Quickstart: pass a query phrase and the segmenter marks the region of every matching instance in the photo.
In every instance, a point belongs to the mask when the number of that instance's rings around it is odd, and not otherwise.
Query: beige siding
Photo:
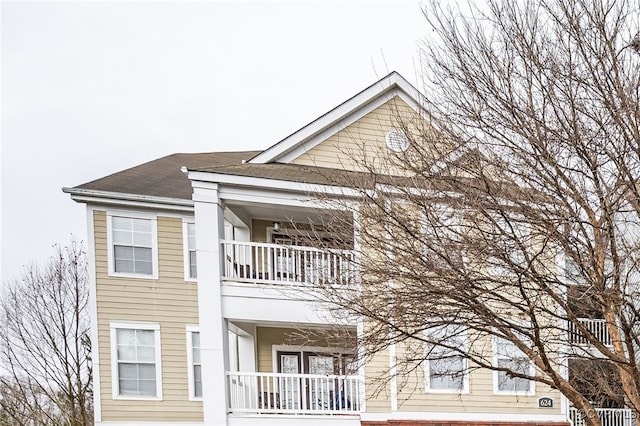
[[[365,373],[366,412],[391,412],[391,405],[389,375],[389,354],[388,349],[377,353],[370,359],[367,362],[364,369]]]
[[[149,280],[109,277],[107,267],[106,212],[94,211],[94,217],[98,313],[98,327],[100,351],[99,365],[101,378],[100,384],[103,421],[129,420],[164,421],[202,421],[202,403],[189,401],[187,371],[186,338],[186,324],[198,324],[197,295],[197,283],[184,281],[182,222],[179,218],[158,217],[158,236],[159,280]],[[160,323],[163,391],[163,401],[112,400],[110,338],[110,321],[130,321]]]
[[[258,372],[274,372],[273,361],[273,345],[280,345],[303,346],[303,341],[293,336],[300,334],[299,330],[287,328],[265,327],[258,327],[257,332]],[[315,346],[323,346],[326,344],[322,343]]]
[[[312,344],[305,340],[305,330],[290,328],[264,327],[257,327],[257,360],[259,372],[274,372],[273,347],[277,345],[288,345],[297,350],[306,346],[321,347],[329,347],[328,343],[322,339],[314,337],[314,340]],[[350,349],[355,351],[356,343],[355,338],[351,341],[351,348],[339,351],[342,352],[350,352]]]
[[[486,369],[475,369],[471,371],[469,379],[469,392],[465,394],[429,392],[425,391],[425,373],[423,369],[417,369],[407,373],[399,371],[398,388],[398,411],[419,412],[439,412],[443,411],[454,412],[501,413],[536,414],[560,414],[560,394],[547,386],[535,382],[535,395],[528,396],[522,395],[494,395],[493,380],[493,372]],[[375,380],[388,370],[389,360],[388,356],[374,359],[374,363],[368,363],[366,367],[366,382],[368,388],[375,384]],[[390,403],[383,398],[384,391],[378,397],[369,395],[372,390],[367,389],[368,398],[367,405],[367,411],[374,411]],[[537,407],[538,399],[543,396],[553,397],[555,404],[555,409],[541,409]],[[475,349],[491,351],[490,338],[486,337],[476,342],[479,346]],[[402,345],[397,345],[396,349],[401,358],[403,349]]]
[[[273,358],[272,351],[273,345],[283,345],[287,338],[287,333],[289,333],[293,330],[281,328],[263,327],[257,327],[257,343],[258,365],[258,372],[274,372],[273,363]]]
[[[385,146],[385,135],[389,130],[403,128],[399,123],[411,123],[408,128],[412,129],[423,128],[425,124],[417,112],[398,97],[391,100],[330,137],[291,162],[295,164],[345,169],[359,171],[363,170],[362,163],[379,165],[378,170],[384,170],[381,161],[388,157],[391,151]]]

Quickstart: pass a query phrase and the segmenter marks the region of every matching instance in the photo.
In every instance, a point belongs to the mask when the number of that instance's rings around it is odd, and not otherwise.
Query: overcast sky
[[[63,186],[74,186],[171,153],[265,149],[395,69],[415,85],[419,42],[428,32],[417,1],[269,2],[179,2],[1,2],[2,76],[1,275],[3,281],[19,276],[24,264],[48,259],[55,243],[67,244],[71,238],[86,240],[85,209],[60,191]]]

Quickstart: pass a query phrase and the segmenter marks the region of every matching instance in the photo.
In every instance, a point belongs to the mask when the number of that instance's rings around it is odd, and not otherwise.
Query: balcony
[[[327,284],[346,285],[352,282],[353,251],[349,250],[327,249],[322,249],[311,247],[283,245],[278,244],[222,240],[224,260],[223,279],[228,281],[247,282],[280,285],[319,284]]]
[[[301,415],[299,414],[356,416],[360,414],[361,401],[361,380],[356,376],[267,373],[249,372],[228,372],[227,376],[230,392],[230,400],[229,412],[238,415],[253,415],[257,414],[274,415]]]
[[[594,412],[585,412],[570,407],[569,416],[572,426],[585,426],[585,418],[592,416],[599,416],[602,426],[638,426],[633,412],[631,409],[615,408],[597,408],[592,411]]]
[[[586,330],[594,336],[594,338],[601,342],[605,345],[610,346],[612,341],[604,319],[579,319],[579,323],[586,328]],[[590,339],[581,331],[578,328],[574,323],[570,322],[568,329],[569,343],[576,345],[588,345],[592,339]]]

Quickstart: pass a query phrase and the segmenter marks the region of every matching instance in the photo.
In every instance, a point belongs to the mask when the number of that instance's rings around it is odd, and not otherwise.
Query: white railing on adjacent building
[[[222,240],[224,259],[223,278],[228,279],[251,282],[260,282],[280,284],[326,283],[342,285],[351,283],[352,277],[353,252],[349,250],[326,249],[265,243],[246,242]]]
[[[591,416],[599,416],[602,426],[637,426],[637,422],[633,412],[631,409],[606,408],[596,408],[592,410],[583,411],[574,408],[570,408],[569,415],[572,426],[583,426],[587,424],[585,420]]]
[[[361,386],[359,378],[354,376],[266,373],[251,372],[227,372],[230,394],[230,400],[229,412],[236,414],[303,414],[352,415],[359,414],[360,410]]]
[[[604,319],[579,319],[579,323],[584,327],[599,341],[606,345],[611,345],[611,338],[606,323]],[[582,345],[589,344],[591,341],[578,327],[575,323],[569,322],[568,332],[569,334],[569,342],[573,344]]]

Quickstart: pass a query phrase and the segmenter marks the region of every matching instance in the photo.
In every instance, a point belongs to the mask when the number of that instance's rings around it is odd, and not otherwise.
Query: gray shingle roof
[[[300,165],[276,163],[262,164],[242,163],[259,153],[259,151],[244,151],[242,152],[186,153],[174,154],[144,163],[90,182],[75,187],[70,190],[85,190],[191,200],[192,190],[190,181],[181,169],[184,165],[190,170],[241,176],[297,182],[308,184],[338,185],[351,186],[355,184],[371,186],[370,177],[364,173]]]
[[[261,151],[244,151],[242,152],[193,153],[179,153],[170,155],[145,163],[136,166],[78,186],[72,189],[91,190],[172,198],[191,200],[192,194],[191,183],[185,174],[181,171],[181,167],[185,166],[189,169],[239,164],[256,155]]]
[[[182,166],[190,170],[242,177],[250,177],[297,182],[304,184],[311,184],[363,188],[373,188],[376,183],[422,187],[426,185],[434,188],[447,189],[455,191],[456,185],[478,185],[483,183],[472,179],[449,177],[445,175],[425,180],[420,176],[415,178],[374,174],[337,169],[291,164],[277,163],[259,164],[242,162],[255,156],[260,151],[244,151],[240,152],[184,153],[174,154],[151,161],[72,188],[69,192],[85,190],[187,200],[192,200],[192,186],[187,176],[181,170]],[[457,161],[470,161],[466,158]]]

